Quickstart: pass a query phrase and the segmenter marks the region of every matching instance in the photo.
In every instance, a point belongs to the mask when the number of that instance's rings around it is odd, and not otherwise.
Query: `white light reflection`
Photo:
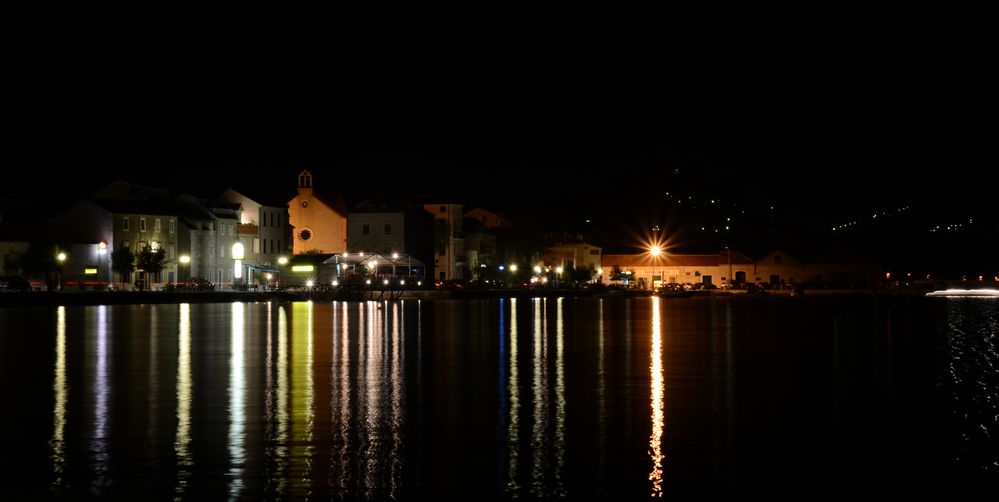
[[[547,449],[545,438],[545,431],[547,427],[548,408],[547,389],[547,359],[546,348],[547,324],[542,304],[546,299],[536,299],[534,301],[534,334],[533,377],[532,381],[533,401],[532,448],[533,452],[532,489],[532,496],[539,497],[545,497],[545,486],[544,475],[545,463],[544,459]]]
[[[340,443],[339,462],[340,473],[338,485],[341,490],[340,497],[346,493],[350,470],[349,462],[350,458],[350,421],[351,415],[350,410],[351,402],[350,367],[350,357],[349,320],[348,302],[343,302],[342,309],[339,350],[340,354],[339,373],[339,401],[338,405],[339,417],[339,439]]]
[[[365,376],[364,386],[366,391],[363,406],[365,413],[364,483],[364,498],[375,498],[380,484],[380,465],[384,459],[382,457],[379,425],[381,406],[382,383],[379,374],[383,363],[381,347],[381,317],[377,315],[376,308],[380,307],[375,301],[369,301],[366,305],[368,310],[366,330],[362,339],[366,341],[364,353],[363,367]]]
[[[176,383],[177,415],[177,426],[174,446],[178,469],[178,477],[175,489],[175,500],[183,499],[191,474],[191,469],[193,464],[189,447],[191,440],[190,433],[192,385],[191,376],[191,344],[190,305],[185,303],[179,305],[178,342],[178,361]]]
[[[108,436],[109,372],[108,364],[110,359],[107,327],[107,306],[97,306],[97,326],[96,367],[94,386],[95,400],[95,416],[94,433],[91,445],[91,450],[94,456],[94,479],[91,486],[91,491],[96,495],[100,495],[103,489],[111,483],[106,477],[109,466]]]
[[[63,475],[66,461],[64,436],[66,421],[66,411],[68,395],[66,368],[66,306],[57,307],[56,344],[55,350],[56,354],[53,385],[54,395],[53,420],[53,434],[50,443],[52,450],[53,474],[54,476],[51,487],[54,492],[59,492],[63,487]]]
[[[556,403],[555,417],[556,421],[554,450],[556,463],[555,472],[555,496],[564,499],[567,495],[565,486],[562,479],[562,473],[565,463],[565,428],[566,408],[563,348],[564,348],[563,297],[558,297],[556,304],[556,377],[555,381]]]
[[[245,395],[246,389],[244,361],[245,344],[244,335],[244,303],[232,303],[229,372],[230,376],[228,392],[229,400],[228,413],[229,417],[228,448],[230,460],[230,465],[227,475],[229,479],[229,499],[239,499],[243,488],[243,474],[245,462]]]
[[[403,458],[399,451],[403,445],[402,431],[403,423],[403,408],[405,404],[403,399],[404,379],[403,381],[404,331],[400,328],[401,309],[398,302],[393,302],[391,312],[392,317],[391,326],[392,359],[391,366],[391,432],[392,438],[388,457],[390,465],[390,484],[389,497],[394,500],[400,496],[399,492],[402,475]]]
[[[510,367],[509,382],[509,396],[510,402],[508,431],[508,448],[510,457],[507,490],[516,498],[520,488],[517,482],[518,458],[520,444],[519,437],[519,413],[520,407],[519,396],[518,365],[517,316],[517,298],[510,298],[511,311],[510,316],[510,348],[509,363]]]
[[[652,462],[652,470],[649,475],[649,479],[652,483],[652,497],[663,497],[662,481],[663,475],[662,463],[664,458],[662,451],[662,438],[664,427],[664,380],[662,354],[662,338],[660,321],[660,299],[656,296],[651,297],[652,305],[652,347],[650,353],[651,362],[650,366],[652,421],[652,432],[650,438],[650,455]]]
[[[289,361],[288,346],[288,319],[286,306],[282,305],[278,312],[277,384],[276,397],[277,423],[275,455],[277,475],[276,492],[282,495],[286,493],[287,479],[286,470],[288,466],[288,441],[289,419],[288,407],[289,403],[288,397],[289,393],[288,368]]]

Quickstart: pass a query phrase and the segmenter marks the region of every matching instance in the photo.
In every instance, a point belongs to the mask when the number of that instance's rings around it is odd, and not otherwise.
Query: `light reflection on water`
[[[946,340],[947,364],[942,372],[940,384],[945,393],[947,425],[959,439],[952,452],[955,463],[968,466],[993,475],[999,474],[999,452],[994,448],[999,442],[999,300],[992,298],[948,298],[938,300],[946,303],[947,335]]]
[[[90,449],[93,457],[94,473],[91,484],[91,492],[96,495],[100,494],[112,481],[107,477],[110,462],[109,435],[109,375],[110,371],[109,364],[111,348],[109,344],[108,327],[109,323],[108,314],[109,306],[97,306],[96,335],[94,383],[94,426]]]
[[[49,317],[24,321],[0,310],[0,336],[47,322],[50,338],[5,338],[0,368],[27,374],[31,343],[44,347],[44,376],[2,382],[8,392],[22,386],[45,399],[23,399],[24,417],[43,415],[49,420],[15,422],[26,444],[42,444],[44,483],[33,495],[114,498],[169,491],[174,499],[330,498],[503,497],[661,496],[701,482],[722,486],[779,468],[813,472],[848,471],[864,455],[825,455],[840,437],[848,441],[882,419],[865,408],[871,402],[901,417],[947,416],[948,431],[935,430],[925,419],[917,431],[937,438],[947,459],[976,472],[997,470],[994,417],[997,413],[996,338],[999,316],[994,308],[966,299],[936,304],[946,335],[937,356],[939,399],[902,399],[923,368],[908,363],[897,351],[922,339],[904,330],[933,326],[933,322],[902,322],[911,311],[894,312],[889,323],[885,312],[857,313],[854,304],[714,301],[525,299],[471,302],[256,303],[54,308],[17,314]],[[871,388],[890,377],[896,401],[924,407],[911,412],[892,409]],[[882,327],[891,330],[889,352],[863,359],[869,340],[883,339]],[[900,456],[892,461],[908,468],[918,464]],[[808,440],[828,441],[812,453]],[[944,414],[929,407],[943,401]],[[32,455],[17,458],[31,467]],[[911,371],[894,377],[885,371]]]
[[[178,357],[176,383],[176,393],[177,407],[176,412],[177,422],[174,446],[178,466],[177,482],[174,490],[176,499],[182,499],[187,489],[193,463],[190,447],[191,438],[190,434],[191,422],[192,388],[191,361],[191,333],[190,304],[179,304],[178,338]]]
[[[244,442],[246,414],[245,406],[246,388],[244,364],[245,345],[244,332],[244,303],[233,303],[232,307],[231,326],[231,343],[229,365],[229,386],[228,390],[229,400],[228,410],[229,418],[228,446],[230,458],[230,464],[228,472],[229,484],[229,499],[239,499],[243,489],[243,476],[245,460],[245,451]]]
[[[649,479],[652,483],[652,497],[659,497],[663,496],[663,461],[665,457],[662,450],[662,438],[664,430],[664,386],[660,300],[658,296],[651,297],[652,309],[651,329],[652,334],[650,374],[652,419],[652,432],[650,438],[650,455],[652,462],[652,470],[649,475]]]
[[[52,450],[53,473],[52,490],[57,493],[63,489],[63,477],[66,460],[64,436],[65,437],[67,399],[68,391],[66,361],[66,306],[59,306],[57,310],[56,331],[56,358],[54,376],[53,390],[55,397],[54,401],[53,418],[54,424],[52,438],[50,443]]]

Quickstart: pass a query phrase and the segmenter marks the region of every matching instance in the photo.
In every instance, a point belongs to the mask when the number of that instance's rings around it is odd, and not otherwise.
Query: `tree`
[[[136,260],[137,264],[137,268],[143,271],[147,274],[152,274],[158,282],[159,275],[165,267],[165,254],[163,249],[159,249],[154,251],[151,248],[147,247],[141,250]]]
[[[128,282],[130,278],[130,274],[135,270],[135,257],[129,248],[119,248],[111,253],[112,270],[117,273],[121,274],[124,282]]]
[[[56,259],[57,249],[55,245],[44,243],[31,243],[28,249],[21,258],[20,265],[23,273],[29,276],[33,276],[44,275],[48,291],[53,291],[56,286],[58,273],[62,273],[62,267]]]
[[[622,270],[619,264],[614,264],[611,271],[610,276],[610,280],[617,281],[621,280]]]

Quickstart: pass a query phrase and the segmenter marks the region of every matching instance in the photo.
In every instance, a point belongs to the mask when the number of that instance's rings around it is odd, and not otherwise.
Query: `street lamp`
[[[649,252],[652,258],[652,267],[651,286],[654,292],[655,288],[655,266],[659,256],[661,255],[662,251],[661,247],[657,244],[653,244],[650,248]]]
[[[64,263],[67,258],[66,252],[59,252],[56,257],[59,264],[59,281],[58,288],[61,292],[62,286],[62,279],[63,275],[62,271],[62,267]]]
[[[104,240],[97,243],[98,263],[98,270],[100,274],[100,279],[103,280],[106,276],[108,284],[104,285],[105,287],[110,285],[110,267],[107,267],[107,276],[104,275],[105,262],[105,257],[107,254],[107,244]]]
[[[560,287],[561,278],[561,274],[562,274],[564,270],[563,267],[560,266],[556,268],[556,288]]]
[[[191,262],[191,257],[187,254],[178,256],[178,261],[181,266],[189,266]],[[190,281],[190,271],[188,267],[188,276],[184,277],[182,273],[183,268],[178,268],[178,282],[186,282]]]
[[[232,245],[231,256],[234,261],[234,281],[242,278],[242,261],[245,256],[243,243],[236,242]]]

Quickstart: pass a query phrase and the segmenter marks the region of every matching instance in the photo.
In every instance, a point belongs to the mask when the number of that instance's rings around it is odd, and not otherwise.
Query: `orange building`
[[[321,195],[313,191],[313,177],[306,169],[298,174],[298,195],[288,203],[289,224],[293,227],[292,246],[294,255],[309,252],[317,252],[331,254],[344,253],[347,249],[347,208],[341,195]]]
[[[654,257],[648,253],[634,254],[606,254],[602,256],[601,278],[602,282],[635,284],[646,288],[653,284],[657,286],[670,283],[687,284],[703,283],[718,286],[726,286],[735,281],[742,282],[754,276],[755,262],[743,254],[735,251],[723,251],[716,254],[688,254],[682,255],[667,253]]]

